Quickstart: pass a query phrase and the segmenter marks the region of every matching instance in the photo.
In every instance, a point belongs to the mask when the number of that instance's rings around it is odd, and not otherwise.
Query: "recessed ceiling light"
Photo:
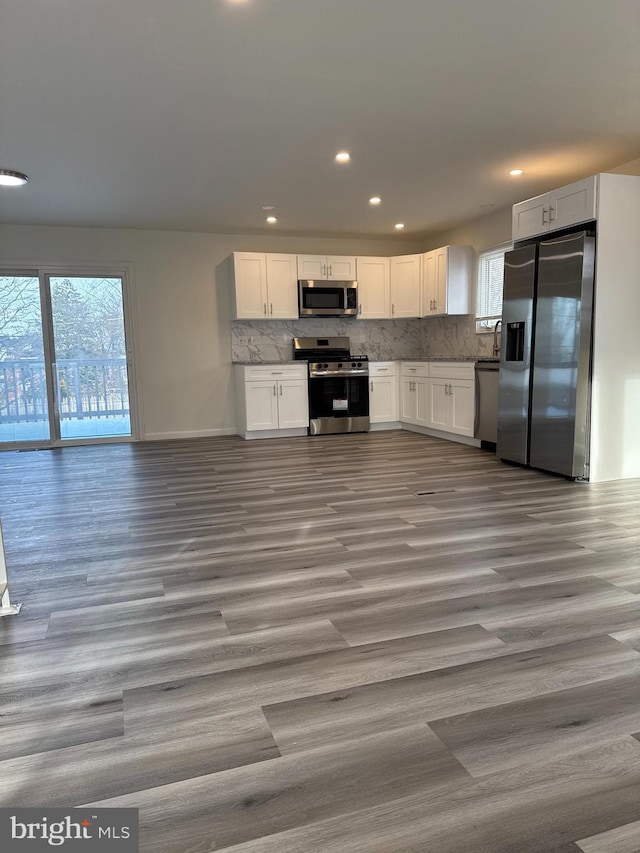
[[[513,170],[509,170],[508,174],[512,176],[518,176],[524,173],[522,169],[511,169]]]
[[[345,163],[350,161],[350,154],[345,151],[341,151],[335,155],[335,160],[340,163]]]
[[[276,217],[274,216],[269,216],[265,218],[267,219],[266,220],[269,224],[273,224],[277,222],[278,221]]]
[[[264,211],[270,211],[275,209],[274,205],[264,205],[260,208]]]
[[[375,206],[381,204],[381,198],[376,196],[369,199],[370,204]]]
[[[19,172],[10,170],[0,169],[0,185],[12,187],[13,186],[20,186],[26,184],[29,179],[26,174]]]
[[[399,230],[403,229],[405,227],[404,223],[396,223],[394,227]]]

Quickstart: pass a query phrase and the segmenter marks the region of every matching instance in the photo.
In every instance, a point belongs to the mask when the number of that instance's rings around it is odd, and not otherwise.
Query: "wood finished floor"
[[[141,809],[141,851],[162,853],[463,853],[639,853],[640,841],[640,480],[588,486],[504,465],[487,452],[405,432],[253,442],[227,438],[0,454],[0,502],[12,598],[24,603],[22,615],[0,620],[0,805],[127,806]]]

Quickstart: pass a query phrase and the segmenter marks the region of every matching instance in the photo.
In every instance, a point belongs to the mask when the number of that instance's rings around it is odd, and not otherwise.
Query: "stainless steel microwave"
[[[356,316],[358,312],[357,281],[299,280],[298,287],[299,317],[329,317]]]

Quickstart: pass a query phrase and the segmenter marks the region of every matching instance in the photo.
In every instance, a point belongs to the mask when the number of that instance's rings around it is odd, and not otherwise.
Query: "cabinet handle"
[[[277,396],[277,383],[274,383],[273,388],[273,392],[274,396]]]
[[[370,390],[372,393],[374,389],[373,386],[373,381],[371,381],[370,384]]]
[[[545,213],[546,215],[547,211],[544,207],[543,209],[542,216],[542,223],[543,225],[548,224],[547,220],[545,217]]]
[[[378,372],[383,372],[388,371],[388,368],[378,368]]]
[[[434,300],[434,310],[437,310],[438,305],[437,300]]]
[[[360,315],[362,312],[362,308],[361,304],[359,304],[358,309],[358,314]]]
[[[274,304],[270,303],[270,314],[272,317],[273,313],[273,305]]]
[[[392,315],[393,316],[395,312],[395,307],[393,303],[392,303],[391,307],[391,311]]]
[[[549,208],[549,222],[551,223],[555,218],[553,215],[554,208],[555,207],[551,206]]]
[[[283,375],[283,373],[281,370],[280,372],[272,371],[272,376],[277,375]]]
[[[412,372],[416,372],[418,370],[415,368],[410,368],[408,369]]]
[[[329,265],[328,269],[328,273],[329,279],[332,275],[332,265]]]
[[[266,318],[267,315],[267,305],[266,301],[263,305],[263,311]]]
[[[322,266],[322,277],[326,279],[327,277],[327,266],[328,265],[324,264]]]
[[[281,397],[283,393],[283,387],[280,383],[280,386],[279,391]]]

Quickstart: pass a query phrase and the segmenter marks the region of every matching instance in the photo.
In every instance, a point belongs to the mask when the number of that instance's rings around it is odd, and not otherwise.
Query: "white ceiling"
[[[156,228],[205,231],[395,236],[394,222],[406,222],[406,236],[441,230],[513,202],[640,156],[640,0],[262,0],[0,0],[0,167],[29,173],[31,183],[18,190],[0,189],[1,222]],[[265,226],[263,204],[275,204],[278,225]],[[335,152],[347,148],[353,161],[343,168],[332,162]],[[522,178],[510,178],[505,171],[516,166],[526,170]],[[367,205],[372,194],[384,199],[379,209]]]

